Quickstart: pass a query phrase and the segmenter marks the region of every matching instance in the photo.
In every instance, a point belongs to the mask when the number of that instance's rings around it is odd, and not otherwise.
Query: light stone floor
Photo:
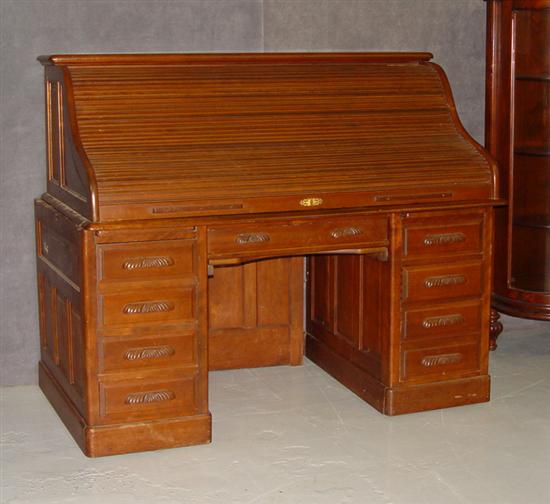
[[[213,443],[209,445],[92,459],[84,457],[36,386],[2,388],[1,401],[2,420],[1,453],[1,503],[122,503],[248,504],[441,503],[517,503],[521,504],[550,503],[550,323],[505,318],[506,329],[499,341],[499,349],[491,355],[492,395],[491,403],[389,418],[377,412],[307,360],[303,366],[217,372],[211,374],[211,410],[213,414]]]

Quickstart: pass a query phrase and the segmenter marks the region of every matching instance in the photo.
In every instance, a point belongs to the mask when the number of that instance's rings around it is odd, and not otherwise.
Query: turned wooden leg
[[[489,349],[492,351],[496,349],[497,345],[496,341],[499,335],[503,329],[503,324],[499,321],[500,315],[495,308],[491,308],[490,315],[490,326],[489,345]]]

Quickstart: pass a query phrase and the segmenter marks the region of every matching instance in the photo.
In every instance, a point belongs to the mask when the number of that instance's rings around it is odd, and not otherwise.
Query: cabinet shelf
[[[541,277],[540,275],[523,275],[511,278],[511,284],[521,286],[521,290],[535,293],[542,292],[550,292],[550,278]]]
[[[550,230],[550,216],[544,215],[532,215],[534,216],[518,217],[514,218],[513,223],[514,226],[517,226],[533,228],[546,229]]]
[[[537,156],[546,157],[550,157],[550,150],[546,149],[536,148],[524,146],[518,146],[514,148],[514,154],[521,155]]]
[[[532,74],[533,75],[529,75],[523,74],[525,75],[516,75],[515,78],[517,80],[538,81],[545,81],[550,82],[550,75],[542,74],[538,75]]]

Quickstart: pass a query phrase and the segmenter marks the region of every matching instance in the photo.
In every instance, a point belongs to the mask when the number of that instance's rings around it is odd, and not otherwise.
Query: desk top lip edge
[[[355,52],[221,52],[205,53],[201,52],[193,53],[108,53],[64,54],[41,55],[36,58],[44,66],[137,66],[158,65],[171,66],[227,64],[348,64],[385,63],[389,64],[424,63],[433,59],[433,54],[429,52],[368,52],[359,51]]]
[[[502,207],[508,203],[504,198],[451,201],[444,205],[434,202],[427,202],[407,203],[399,205],[362,207],[332,208],[309,210],[266,211],[253,213],[166,216],[158,219],[144,218],[133,218],[93,221],[81,215],[71,207],[46,192],[34,199],[35,205],[46,206],[56,210],[78,224],[80,228],[92,231],[103,231],[127,229],[157,229],[187,226],[214,226],[243,223],[254,221],[275,222],[283,220],[321,219],[340,218],[346,216],[355,216],[374,217],[382,215],[435,212],[450,212],[464,210],[477,210],[489,208]]]

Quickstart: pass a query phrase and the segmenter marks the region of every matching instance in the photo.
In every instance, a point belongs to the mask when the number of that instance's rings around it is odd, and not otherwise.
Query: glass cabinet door
[[[511,213],[511,287],[525,291],[550,292],[550,9],[538,10],[519,10],[514,12],[514,44],[515,54],[513,74],[514,99],[512,180],[513,198]]]

